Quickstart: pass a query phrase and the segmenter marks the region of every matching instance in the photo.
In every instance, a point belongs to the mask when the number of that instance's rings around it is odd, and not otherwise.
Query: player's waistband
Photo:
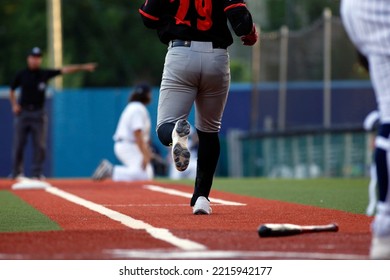
[[[173,47],[190,47],[191,45],[191,41],[186,40],[182,40],[174,39],[176,40],[172,40],[170,46]],[[227,47],[219,45],[219,44],[212,42],[212,45],[214,49],[227,49]]]

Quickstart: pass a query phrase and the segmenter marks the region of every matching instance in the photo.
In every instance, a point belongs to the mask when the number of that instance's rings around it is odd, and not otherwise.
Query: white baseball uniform
[[[371,79],[375,90],[380,116],[381,124],[390,123],[390,31],[390,0],[342,0],[341,12],[343,23],[351,39],[356,46],[367,58],[369,62]]]
[[[341,6],[341,15],[346,30],[349,36],[359,51],[367,57],[369,64],[369,70],[377,101],[380,118],[380,125],[377,137],[375,143],[376,148],[375,153],[375,159],[377,174],[379,199],[376,208],[375,218],[372,224],[372,228],[373,236],[370,253],[370,258],[377,259],[390,259],[390,182],[389,178],[390,170],[390,0],[343,0]]]
[[[114,141],[115,141],[114,150],[116,156],[123,164],[123,166],[117,165],[114,166],[112,177],[113,181],[124,181],[145,180],[149,180],[154,177],[152,165],[149,163],[145,169],[142,168],[143,155],[135,141],[134,131],[141,130],[143,135],[143,139],[145,143],[149,143],[150,137],[151,122],[149,113],[145,106],[140,102],[133,101],[128,104],[122,113],[117,126],[116,131],[113,137]]]

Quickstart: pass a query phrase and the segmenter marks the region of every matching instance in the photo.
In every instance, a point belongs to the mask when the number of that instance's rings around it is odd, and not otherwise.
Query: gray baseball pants
[[[193,105],[195,102],[195,127],[201,131],[206,132],[219,132],[221,125],[221,121],[227,98],[230,84],[230,76],[229,55],[226,49],[214,49],[211,42],[200,42],[192,41],[190,47],[168,47],[168,51],[166,56],[159,97],[157,121],[157,128],[164,123],[174,123],[180,119],[187,119]]]
[[[19,115],[15,117],[14,124],[14,137],[13,141],[14,145],[13,150],[13,167],[12,174],[14,177],[23,174],[23,166],[24,150],[27,143],[29,134],[31,134],[33,147],[32,177],[39,177],[43,175],[43,165],[45,157],[46,149],[47,121],[47,116],[44,110],[30,111],[25,111],[23,110]]]

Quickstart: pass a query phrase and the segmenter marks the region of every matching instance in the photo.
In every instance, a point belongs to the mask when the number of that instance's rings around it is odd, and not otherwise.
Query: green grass
[[[56,223],[24,201],[10,192],[8,191],[0,191],[0,232],[38,231],[61,230],[60,226]]]
[[[336,209],[359,214],[364,214],[368,203],[368,184],[369,180],[367,178],[357,179],[330,179],[326,178],[314,179],[277,179],[255,178],[236,179],[234,178],[215,178],[213,185],[213,189],[218,190],[261,198],[284,201],[327,208]],[[177,182],[184,184],[193,185],[193,181],[189,180],[181,180]],[[164,182],[173,182],[169,180],[160,180]]]

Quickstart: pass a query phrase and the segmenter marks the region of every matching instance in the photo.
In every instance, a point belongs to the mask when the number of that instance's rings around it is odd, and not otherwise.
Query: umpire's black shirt
[[[22,109],[29,110],[39,110],[44,107],[45,99],[45,94],[48,80],[56,76],[61,74],[61,70],[49,69],[38,69],[32,70],[27,68],[18,73],[11,85],[11,89],[14,90],[19,87],[21,87],[20,97],[18,101]]]

